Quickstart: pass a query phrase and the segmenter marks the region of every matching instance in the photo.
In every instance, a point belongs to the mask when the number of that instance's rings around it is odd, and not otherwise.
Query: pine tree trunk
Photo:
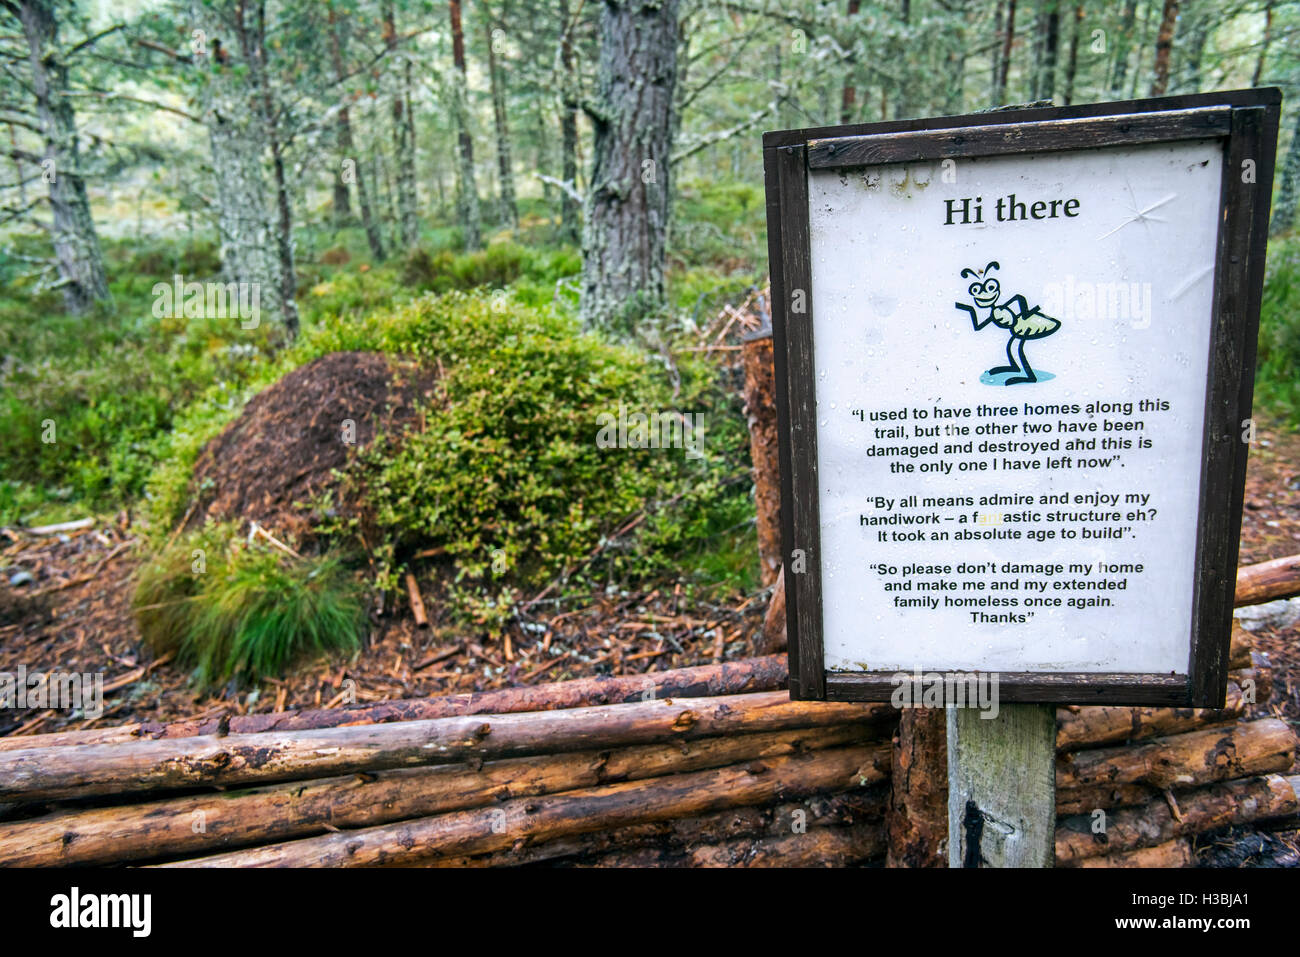
[[[1122,13],[1118,39],[1115,45],[1115,58],[1110,87],[1110,94],[1112,98],[1122,97],[1128,64],[1128,54],[1130,49],[1137,7],[1137,0],[1126,0]]]
[[[338,121],[338,138],[340,151],[344,161],[351,161],[350,169],[357,188],[359,206],[363,227],[372,256],[377,262],[385,259],[385,252],[380,234],[374,217],[368,182],[362,159],[356,152],[350,119],[350,110],[346,106],[340,110]],[[337,82],[342,83],[345,76],[342,53],[342,43],[332,4],[329,8],[331,26],[330,37],[332,65]]]
[[[1058,57],[1060,22],[1060,16],[1057,4],[1060,0],[1049,0],[1051,7],[1044,14],[1040,57],[1038,90],[1034,99],[1051,100],[1055,97],[1056,71]]]
[[[476,250],[482,246],[481,215],[474,170],[473,145],[469,127],[469,113],[466,101],[467,73],[461,13],[461,0],[449,0],[449,12],[453,43],[454,68],[451,79],[452,110],[457,131],[459,160],[458,175],[458,196],[459,216],[464,234],[466,250]]]
[[[273,322],[283,321],[281,261],[276,252],[276,230],[265,198],[268,192],[263,170],[264,132],[260,126],[261,112],[255,103],[255,93],[247,84],[247,73],[230,68],[237,54],[221,46],[217,29],[206,29],[213,45],[199,68],[212,70],[209,80],[204,86],[203,118],[209,132],[223,275],[228,282],[246,283],[257,292],[259,316]],[[205,8],[196,2],[192,7],[195,24],[212,23],[204,14]]]
[[[569,5],[568,0],[560,0],[561,34],[560,56],[563,73],[563,88],[561,92],[561,179],[577,188],[578,96],[577,92]],[[581,212],[579,205],[567,191],[561,191],[561,218],[562,232],[565,238],[575,242],[580,239],[581,223]]]
[[[1067,106],[1072,104],[1078,63],[1078,48],[1083,27],[1085,11],[1083,3],[1079,3],[1074,8],[1072,33],[1064,80],[1063,103]]]
[[[397,206],[398,240],[401,246],[408,249],[415,245],[419,238],[415,167],[415,136],[413,116],[410,109],[411,65],[409,58],[402,56],[400,67],[394,65],[392,72],[398,79],[391,103],[395,187]],[[383,36],[391,60],[396,56],[397,38],[393,4],[387,1],[384,5]]]
[[[846,69],[841,95],[840,120],[842,124],[849,124],[856,108],[856,88],[854,84],[854,65],[851,60]],[[861,0],[848,0],[847,16],[852,18],[859,13]]]
[[[1015,30],[1016,8],[1016,0],[1008,0],[1006,14],[1005,26],[1002,32],[1001,41],[1001,52],[998,58],[999,67],[990,106],[997,107],[1003,105],[1006,100],[1006,95]]]
[[[591,111],[595,132],[593,173],[588,196],[583,242],[583,282],[580,315],[585,326],[628,332],[637,319],[660,308],[664,300],[665,236],[670,213],[671,158],[676,66],[678,0],[606,0],[601,18],[601,47],[597,100]]]
[[[898,56],[895,61],[896,67],[899,71],[899,80],[894,110],[894,119],[900,119],[909,118],[912,111],[910,103],[910,78],[908,74],[907,66],[911,59],[907,54],[906,49],[910,44],[905,38],[903,45],[902,55]],[[904,27],[909,27],[911,19],[911,0],[901,0],[900,21]]]
[[[1164,0],[1162,19],[1157,37],[1153,70],[1153,80],[1150,92],[1150,96],[1162,96],[1167,91],[1172,47],[1178,18],[1179,0]]]
[[[256,93],[255,102],[260,113],[262,138],[268,145],[271,153],[276,213],[275,247],[279,260],[279,295],[282,320],[290,339],[296,338],[299,328],[299,318],[296,302],[296,273],[292,227],[292,208],[283,156],[284,144],[279,130],[278,107],[274,100],[266,70],[266,40],[265,7],[260,4],[254,8],[255,19],[252,25],[243,18],[244,6],[240,6],[236,29],[243,55],[248,64]]]
[[[487,31],[487,48],[497,150],[500,207],[503,221],[513,228],[518,228],[518,212],[514,184],[509,127],[506,109],[505,82],[497,60],[495,31],[490,20],[484,24]]]
[[[52,213],[52,238],[65,306],[70,312],[83,313],[97,300],[110,300],[101,251],[91,214],[85,183],[79,169],[79,141],[71,99],[63,95],[67,87],[66,71],[56,50],[57,28],[53,4],[46,0],[25,0],[18,9],[28,49],[31,82],[44,143],[43,177],[49,183],[48,197]]]
[[[1131,76],[1130,88],[1128,94],[1129,98],[1136,98],[1139,82],[1142,74],[1143,62],[1145,51],[1145,43],[1148,33],[1148,28],[1150,23],[1152,6],[1149,4],[1143,7],[1141,22],[1137,32],[1136,43],[1137,54]]]
[[[331,212],[331,222],[336,229],[344,228],[352,222],[351,200],[348,182],[345,178],[344,168],[341,163],[339,167],[334,173],[332,185]],[[338,151],[341,157],[348,158],[349,150],[343,131],[348,121],[345,109],[340,111],[340,116],[336,123],[336,142]]]
[[[967,0],[954,0],[951,9],[955,22],[945,59],[949,81],[946,88],[945,111],[950,114],[957,114],[962,112],[964,105],[966,59],[968,46],[967,31]]]
[[[335,229],[344,228],[352,222],[351,201],[348,176],[342,161],[334,172],[332,184],[331,219]],[[351,145],[350,122],[345,108],[341,109],[336,124],[336,144],[341,160],[346,162],[350,157]],[[330,37],[330,41],[336,72],[338,67],[337,16],[332,2],[327,2],[327,19]]]

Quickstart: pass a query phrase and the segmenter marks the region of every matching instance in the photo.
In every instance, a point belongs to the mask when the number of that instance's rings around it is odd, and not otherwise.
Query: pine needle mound
[[[338,470],[344,468],[358,451],[370,445],[378,432],[400,432],[418,417],[417,403],[430,398],[435,377],[416,366],[399,366],[378,352],[332,352],[294,370],[250,400],[239,417],[205,446],[195,465],[193,487],[199,498],[186,527],[194,529],[208,521],[255,521],[281,535],[301,539],[311,537],[314,521],[307,505],[339,492]]]

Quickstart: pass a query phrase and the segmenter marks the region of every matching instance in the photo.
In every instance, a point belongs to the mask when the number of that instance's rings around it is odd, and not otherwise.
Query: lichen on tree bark
[[[664,274],[665,244],[669,221],[675,90],[677,78],[678,0],[607,0],[602,11],[600,61],[596,101],[588,106],[594,129],[594,165],[585,214],[583,242],[583,277],[580,313],[584,326],[627,333],[638,320],[662,307],[665,295]]]

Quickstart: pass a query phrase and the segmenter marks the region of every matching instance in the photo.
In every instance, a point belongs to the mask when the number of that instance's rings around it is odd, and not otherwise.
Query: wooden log
[[[1053,862],[1052,844],[1055,815],[1053,780],[1055,709],[1047,704],[1004,704],[995,718],[987,719],[974,709],[948,707],[949,838],[948,849],[949,867],[1051,867]]]
[[[0,866],[61,866],[99,864],[191,855],[314,835],[333,827],[356,828],[491,804],[497,801],[710,768],[746,761],[869,742],[871,726],[858,724],[631,747],[609,751],[591,751],[387,771],[168,799],[136,805],[64,811],[0,826]]]
[[[1163,798],[1163,789],[1141,784],[1122,784],[1092,787],[1056,792],[1056,812],[1058,819],[1077,814],[1091,813],[1098,809],[1108,810],[1120,807],[1142,806]]]
[[[519,845],[486,855],[440,858],[428,864],[432,867],[509,867],[571,859],[589,860],[605,854],[649,847],[683,856],[693,848],[715,845],[741,838],[782,837],[810,828],[846,825],[866,821],[881,822],[888,794],[884,784],[864,790],[812,796],[804,800],[760,807],[740,807],[707,814],[579,834],[535,844]]]
[[[1289,769],[1294,760],[1297,739],[1288,724],[1280,719],[1267,718],[1260,720],[1159,738],[1135,745],[1070,752],[1061,756],[1056,763],[1056,786],[1059,791],[1143,783],[1158,788],[1183,787]]]
[[[281,733],[216,735],[67,748],[41,748],[0,753],[0,800],[13,797],[26,801],[131,793],[169,788],[275,782],[481,758],[570,751],[839,724],[892,718],[890,706],[791,701],[784,691],[699,699],[674,699],[521,714],[482,715]]]
[[[424,629],[430,627],[425,607],[414,572],[408,571],[405,576],[405,582],[414,621],[418,628]]]
[[[1254,649],[1254,637],[1242,627],[1239,621],[1233,619],[1231,627],[1228,668],[1232,670],[1252,667],[1252,659],[1251,654]]]
[[[0,752],[45,747],[58,747],[72,745],[118,743],[137,740],[139,736],[140,724],[133,724],[106,728],[56,732],[41,734],[0,736]]]
[[[769,329],[766,334],[746,339],[742,348],[744,375],[743,401],[750,438],[751,456],[754,472],[758,548],[760,560],[760,582],[766,587],[775,583],[782,564],[782,537],[780,519],[780,489],[779,446],[775,397],[776,393],[772,337]]]
[[[1105,832],[1092,834],[1093,816],[1086,814],[1071,816],[1058,823],[1055,834],[1056,860],[1064,866],[1089,858],[1159,845],[1178,838],[1231,825],[1285,815],[1294,812],[1300,805],[1292,782],[1280,775],[1239,779],[1177,793],[1178,813],[1168,801],[1157,801],[1143,807],[1121,809],[1107,816]]]
[[[1272,668],[1263,667],[1230,671],[1224,708],[1218,709],[1159,708],[1134,708],[1119,706],[1073,706],[1057,709],[1057,749],[1064,751],[1104,746],[1187,732],[1201,728],[1228,725],[1240,719],[1253,705],[1266,703],[1272,695]]]
[[[494,807],[461,811],[399,823],[255,848],[178,863],[170,866],[228,867],[237,866],[276,867],[410,865],[434,859],[500,851],[519,842],[540,842],[570,835],[711,812],[728,807],[760,805],[821,791],[863,788],[883,780],[888,771],[889,745],[837,748],[707,770],[503,802]]]
[[[885,828],[880,821],[845,826],[816,828],[805,833],[778,837],[741,838],[714,845],[703,845],[684,852],[655,848],[613,852],[588,863],[594,867],[775,868],[780,867],[841,867],[857,864],[882,856],[886,847]]]
[[[894,739],[891,781],[891,798],[886,819],[886,831],[888,839],[887,867],[947,867],[948,830],[947,716],[944,709],[907,708],[901,711],[898,732]]]
[[[1235,681],[1228,684],[1225,707],[1221,709],[1165,708],[1109,706],[1075,706],[1057,709],[1056,747],[1060,751],[1071,751],[1083,748],[1100,747],[1173,734],[1183,733],[1205,727],[1226,725],[1236,721],[1244,714],[1245,708],[1240,687]]]
[[[1180,868],[1193,866],[1194,856],[1190,840],[1186,838],[1180,838],[1156,846],[1110,855],[1082,859],[1070,865],[1061,865],[1085,868]]]
[[[787,646],[786,598],[784,584],[784,567],[778,570],[776,585],[766,610],[762,627],[756,642],[755,652],[760,655],[777,653],[784,650]]]
[[[1240,607],[1292,596],[1300,594],[1300,554],[1238,568],[1235,595],[1235,606]]]
[[[1229,672],[1229,680],[1237,683],[1243,692],[1243,697],[1247,697],[1244,706],[1248,709],[1256,705],[1266,705],[1272,696],[1273,686],[1273,668],[1268,664],[1266,655],[1252,651],[1252,667]],[[1254,682],[1253,690],[1247,682]]]
[[[302,730],[440,718],[460,715],[520,713],[639,701],[649,698],[704,697],[771,691],[785,687],[789,676],[786,655],[773,656],[638,675],[593,677],[533,686],[414,699],[403,699],[335,709],[317,709],[245,715],[215,715],[165,724],[150,722],[113,728],[18,737],[0,738],[0,751],[78,744],[100,744],[150,738],[190,737],[218,733],[224,720],[230,733],[253,733]]]

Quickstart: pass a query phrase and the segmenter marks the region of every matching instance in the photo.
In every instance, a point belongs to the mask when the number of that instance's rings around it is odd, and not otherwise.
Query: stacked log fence
[[[784,654],[693,668],[341,708],[211,718],[0,739],[0,866],[425,866],[438,867],[579,866],[711,867],[943,865],[946,778],[931,772],[942,749],[941,719],[880,704],[790,701]],[[1252,703],[1268,701],[1272,674],[1245,631],[1234,627],[1228,693],[1222,709],[1067,707],[1058,709],[1056,862],[1067,867],[1190,866],[1196,835],[1233,825],[1294,817],[1300,809],[1300,776],[1291,775],[1297,742],[1291,727],[1275,717],[1253,717]]]

